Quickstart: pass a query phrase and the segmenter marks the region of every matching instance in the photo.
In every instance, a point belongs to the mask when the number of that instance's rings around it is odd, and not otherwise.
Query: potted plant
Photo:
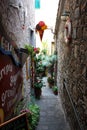
[[[52,87],[54,84],[54,80],[52,76],[51,76],[47,78],[48,84],[49,82],[49,87]]]
[[[56,62],[57,56],[53,54],[49,56],[49,63],[51,63],[47,66],[48,72],[53,78],[54,70],[54,66]]]
[[[52,89],[54,94],[57,95],[58,95],[58,87],[57,86],[53,86]]]
[[[34,84],[34,86],[35,98],[40,99],[41,94],[42,90],[41,89],[43,86],[42,80],[40,79],[36,80],[36,82]]]
[[[44,74],[45,72],[45,67],[41,64],[40,64],[36,66],[36,75],[42,77],[46,74]]]
[[[45,67],[43,66],[42,59],[42,55],[38,55],[37,57],[36,55],[36,60],[35,65],[36,75],[41,77],[45,75]]]
[[[35,130],[36,127],[38,123],[40,115],[40,109],[38,105],[36,104],[30,104],[29,106],[29,110],[30,110],[32,114],[28,116],[29,124],[29,126],[30,130]]]
[[[20,111],[21,114],[26,112],[27,113],[26,117],[27,115],[27,122],[29,130],[35,130],[36,127],[39,121],[40,113],[40,108],[37,104],[31,103],[30,102],[29,106],[26,106],[29,108],[23,109]]]
[[[36,69],[36,73],[42,73],[44,70],[43,64],[42,66],[41,64],[37,66]]]
[[[26,43],[24,47],[26,47],[24,48],[28,50],[28,54],[32,56],[32,55],[34,51],[34,47],[32,45],[28,44],[28,46]]]
[[[39,46],[38,48],[34,48],[34,52],[37,54],[39,54],[40,50]]]

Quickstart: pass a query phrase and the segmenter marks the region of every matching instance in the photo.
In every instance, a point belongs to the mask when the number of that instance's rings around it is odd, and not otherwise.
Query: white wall
[[[36,9],[35,12],[35,21],[36,25],[39,21],[44,21],[46,25],[50,28],[53,28],[54,29],[56,18],[57,13],[58,3],[59,0],[41,0],[41,7],[40,5],[41,8],[40,9]],[[51,42],[52,40],[53,42],[53,35],[51,31],[51,30],[48,29],[44,31],[44,35],[42,41],[48,41],[49,45]],[[38,35],[36,35],[36,42],[37,46],[41,47],[41,42]]]

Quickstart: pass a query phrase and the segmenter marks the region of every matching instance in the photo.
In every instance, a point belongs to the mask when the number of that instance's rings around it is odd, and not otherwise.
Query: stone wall
[[[0,25],[3,25],[3,28],[6,34],[9,38],[13,39],[13,40],[16,44],[18,48],[22,47],[23,49],[24,45],[25,44],[34,44],[35,46],[35,30],[34,32],[35,24],[35,19],[34,0],[30,1],[32,0],[0,0]],[[27,99],[25,100],[28,101],[30,100],[26,100],[30,98],[30,79],[26,79],[26,71],[30,71],[28,70],[30,69],[26,70],[26,63],[25,63],[23,67],[24,84],[23,87],[24,85],[24,95]],[[30,32],[32,31],[33,33],[33,41],[31,42]],[[27,62],[30,63],[30,60]],[[29,67],[30,65],[27,64]]]
[[[2,1],[0,1],[0,18],[2,23],[3,23],[5,30],[7,30],[9,32],[13,32],[16,38],[16,43],[19,45],[23,44],[28,42],[29,44],[29,36],[27,36],[28,34],[28,30],[30,26],[33,29],[35,26],[35,20],[34,5],[34,0],[32,2],[29,0],[7,0],[9,1],[4,0]],[[25,25],[25,27],[23,30],[23,25]]]
[[[71,0],[67,2],[69,2],[69,6],[70,16],[72,23],[72,41],[68,44],[65,43],[64,38],[64,34],[65,22],[60,20],[60,23],[56,22],[56,27],[59,26],[59,29],[56,28],[57,32],[56,40],[57,45],[58,59],[57,72],[58,70],[57,80],[61,97],[62,97],[63,106],[64,106],[67,112],[67,115],[71,118],[73,122],[71,123],[73,127],[72,126],[72,130],[86,130],[87,128],[87,1],[83,0],[84,1],[78,0]],[[59,6],[60,10],[62,10],[62,8],[63,7]],[[60,16],[62,14],[61,12]]]

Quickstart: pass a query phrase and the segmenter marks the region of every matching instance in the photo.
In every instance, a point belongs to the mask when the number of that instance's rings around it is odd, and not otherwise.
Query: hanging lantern
[[[39,24],[37,24],[36,27],[36,31],[42,30],[41,29],[41,28]]]
[[[45,31],[41,30],[39,32],[40,40],[42,41],[43,36],[44,32]]]
[[[45,25],[46,24],[42,21],[41,21],[38,23],[41,27]]]
[[[46,30],[47,28],[47,26],[44,21],[40,21],[36,26],[36,33],[38,31],[39,32],[40,40],[42,41],[43,36],[45,28]]]

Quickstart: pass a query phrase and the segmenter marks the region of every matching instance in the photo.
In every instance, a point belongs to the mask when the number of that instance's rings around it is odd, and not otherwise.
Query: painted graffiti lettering
[[[7,105],[7,111],[9,111],[9,110],[14,104],[14,100],[13,99],[9,100],[9,101]]]
[[[12,72],[12,65],[9,64],[5,66],[0,70],[0,80],[2,80],[4,75],[8,75],[9,72]]]
[[[5,76],[5,68],[3,68],[0,72],[0,81],[3,77],[4,74]]]
[[[16,75],[12,75],[10,78],[10,86],[15,86],[18,78],[20,74],[20,70]]]
[[[9,52],[10,51],[13,56],[13,57],[17,63],[18,62],[20,61],[19,58],[19,57],[15,51],[15,49],[13,48],[17,47],[16,43],[13,41],[16,40],[14,34],[10,32],[9,35],[11,38],[11,39],[15,39],[10,42],[12,43],[10,43],[6,40],[4,36],[0,36],[0,47],[3,48],[4,52],[8,52],[7,51]]]
[[[12,67],[9,63],[9,65],[6,65],[6,75],[10,72],[12,72]]]
[[[2,36],[1,38],[1,42],[0,43],[2,48],[4,48],[4,49],[9,51],[9,47],[10,45],[8,41]]]
[[[12,88],[14,89],[6,90],[6,91],[2,93],[1,99],[2,101],[2,107],[5,105],[6,101],[6,99],[14,96],[16,92],[16,88]]]

